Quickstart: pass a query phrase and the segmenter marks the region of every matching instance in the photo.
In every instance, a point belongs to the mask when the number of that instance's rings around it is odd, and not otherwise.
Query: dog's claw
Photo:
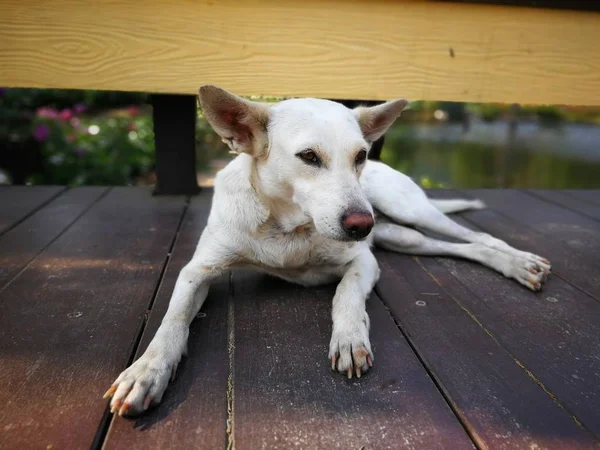
[[[146,410],[148,409],[151,403],[152,399],[152,397],[150,396],[146,396],[145,401],[144,399],[143,409]]]
[[[366,357],[368,365],[370,366],[368,367],[373,367],[373,363],[372,359],[370,355],[367,355]]]
[[[356,374],[357,378],[361,378],[361,368],[357,366],[355,369]]]
[[[332,363],[331,368],[334,372],[336,369],[337,356],[335,353],[332,358]]]
[[[128,410],[129,410],[131,405],[125,401],[119,410],[118,415],[122,417],[122,416],[127,414]]]
[[[111,408],[110,412],[114,414],[114,413],[118,412],[122,404],[122,402],[120,399],[116,399],[118,400],[115,400]]]
[[[171,378],[170,376],[170,381],[173,382],[175,378],[178,366],[178,363],[175,363],[172,367]]]
[[[351,379],[352,377],[352,368],[348,368],[347,371],[347,375],[348,379]]]
[[[113,385],[107,390],[103,397],[103,399],[107,399],[113,396],[117,389],[118,385]]]

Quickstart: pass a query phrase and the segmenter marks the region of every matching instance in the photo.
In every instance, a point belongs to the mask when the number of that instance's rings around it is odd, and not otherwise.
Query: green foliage
[[[90,116],[81,116],[63,111],[62,116],[54,117],[53,110],[41,110],[33,122],[35,138],[40,141],[42,153],[47,163],[43,174],[37,174],[29,181],[33,183],[79,185],[134,185],[137,177],[148,175],[153,169],[155,160],[154,153],[154,140],[151,116],[147,114],[138,114],[136,109],[114,112],[109,114]]]
[[[152,171],[154,163],[154,146],[151,117],[147,109],[141,114],[138,106],[132,106],[118,111],[114,109],[128,105],[141,105],[147,101],[147,94],[115,92],[35,89],[0,89],[0,151],[7,151],[14,144],[37,145],[37,150],[42,153],[44,168],[41,172],[30,175],[27,181],[36,184],[63,184],[74,185],[89,184],[93,185],[104,184],[122,185],[135,183],[136,177],[143,176]],[[88,131],[98,127],[99,132],[94,135]]]

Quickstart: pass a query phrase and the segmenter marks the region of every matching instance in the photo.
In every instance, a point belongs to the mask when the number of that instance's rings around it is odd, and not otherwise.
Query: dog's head
[[[295,99],[283,101],[272,106],[243,99],[215,86],[203,86],[200,90],[200,100],[205,116],[215,131],[234,152],[250,154],[256,161],[259,188],[264,195],[276,201],[293,202],[314,225],[320,234],[339,240],[359,240],[367,236],[373,225],[373,210],[358,181],[372,143],[384,134],[408,103],[401,99],[368,108],[362,107],[351,110],[336,102],[314,99]]]

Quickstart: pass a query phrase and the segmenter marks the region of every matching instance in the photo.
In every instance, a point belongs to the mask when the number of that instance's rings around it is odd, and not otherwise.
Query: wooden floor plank
[[[570,210],[597,221],[600,221],[600,204],[595,204],[588,201],[558,190],[527,190],[525,192],[550,203],[556,204]],[[600,196],[600,190],[596,191],[598,196]]]
[[[83,212],[97,201],[109,189],[101,187],[81,187],[67,191],[37,211],[0,237],[0,290],[39,253],[80,216]]]
[[[424,270],[419,259],[378,250],[377,256],[382,274],[376,289],[439,384],[445,390],[453,405],[480,448],[533,449],[571,449],[596,448],[596,443],[591,434],[584,430],[540,388],[497,342]],[[436,264],[431,258],[427,258],[429,264]]]
[[[600,303],[593,298],[557,276],[550,276],[542,291],[534,293],[497,273],[478,264],[455,259],[438,258],[439,264],[427,258],[420,258],[422,264],[449,295],[459,300],[462,304],[498,341],[508,351],[540,380],[540,384],[557,396],[559,401],[588,428],[600,437],[600,410],[596,407],[600,400]],[[473,222],[477,222],[476,218],[490,213],[484,210],[464,214]],[[516,222],[509,236],[498,233],[493,234],[505,240],[520,233]],[[456,217],[457,222],[467,224],[461,217]],[[471,223],[470,228],[478,228]],[[481,228],[489,232],[494,230]]]
[[[0,234],[5,232],[42,206],[66,188],[55,186],[0,186]]]
[[[238,274],[234,274],[235,315],[234,434],[236,449],[343,448],[365,449],[442,448],[454,449],[474,448],[466,433],[397,328],[375,293],[367,303],[371,320],[371,340],[375,354],[375,367],[360,379],[349,379],[331,371],[327,357],[331,328],[330,310],[334,287],[306,288],[254,274]]]
[[[598,255],[600,251],[600,223],[570,210],[551,203],[546,202],[520,191],[507,189],[503,190],[484,189],[467,191],[467,193],[482,199],[491,209],[499,212],[514,220],[527,226],[553,240],[557,240],[576,251],[580,256],[592,261],[598,261]]]
[[[128,188],[114,188],[40,255],[9,285],[0,293],[0,404],[4,406],[0,412],[0,441],[4,448],[89,448],[106,409],[102,394],[117,372],[123,368],[129,358],[146,310],[151,300],[169,250],[176,233],[184,207],[184,198],[152,197],[150,189]]]
[[[552,272],[576,286],[600,302],[600,258],[582,257],[581,253],[571,248],[556,238],[550,239],[543,234],[502,215],[489,208],[474,212],[466,212],[455,218],[459,223],[471,227],[470,223],[474,224],[494,236],[499,236],[514,247],[537,254],[550,259],[552,263]],[[462,193],[449,190],[434,190],[428,192],[431,196],[439,198],[466,197],[477,197],[478,191],[467,191]]]
[[[591,189],[567,189],[559,191],[566,194],[594,205],[600,205],[600,190],[596,189],[595,190]]]
[[[188,346],[188,355],[179,366],[177,377],[167,390],[160,405],[138,419],[131,420],[115,417],[105,443],[104,449],[130,449],[134,448],[153,449],[224,449],[226,441],[228,359],[227,342],[227,322],[229,287],[229,274],[211,286],[210,293],[198,319],[191,324]],[[190,260],[206,222],[210,205],[211,191],[205,191],[200,195],[193,198],[186,214],[155,303],[150,314],[136,358],[143,353],[158,327],[166,311],[177,276],[182,267]]]

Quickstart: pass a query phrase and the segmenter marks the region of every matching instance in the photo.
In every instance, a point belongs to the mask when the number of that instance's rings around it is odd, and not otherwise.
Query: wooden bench
[[[198,191],[195,169],[196,92],[200,84],[214,83],[244,95],[311,96],[339,99],[385,100],[400,96],[414,100],[589,105],[600,105],[600,15],[598,2],[547,0],[476,2],[330,0],[288,1],[155,1],[151,2],[98,0],[91,3],[72,0],[45,2],[30,0],[0,0],[0,85],[10,87],[34,87],[144,91],[158,94],[153,97],[157,159],[157,194],[192,194]],[[556,9],[501,6],[478,3],[495,3],[548,6]]]
[[[578,449],[597,448],[600,432],[600,191],[432,191],[432,196],[476,196],[486,201],[491,209],[464,214],[458,220],[468,226],[490,232],[516,246],[552,258],[554,271],[543,291],[535,294],[477,264],[445,258],[421,258],[377,252],[383,275],[368,303],[376,361],[373,370],[359,380],[348,380],[330,371],[327,358],[333,285],[309,290],[255,274],[235,272],[217,281],[190,332],[189,354],[159,407],[134,421],[111,417],[101,396],[117,374],[144,350],[164,315],[179,269],[189,260],[208,217],[211,189],[195,195],[153,195],[150,189],[128,188],[0,187],[0,418],[0,449],[265,448],[443,448]],[[201,83],[216,83],[240,93],[381,100],[402,95],[412,99],[543,103],[600,104],[600,14],[591,11],[422,1],[200,1],[149,2],[0,0],[0,86],[137,90],[153,92],[159,194],[196,194],[194,156],[195,91]],[[561,8],[567,1],[507,2]],[[569,7],[589,8],[589,4],[569,1]]]

